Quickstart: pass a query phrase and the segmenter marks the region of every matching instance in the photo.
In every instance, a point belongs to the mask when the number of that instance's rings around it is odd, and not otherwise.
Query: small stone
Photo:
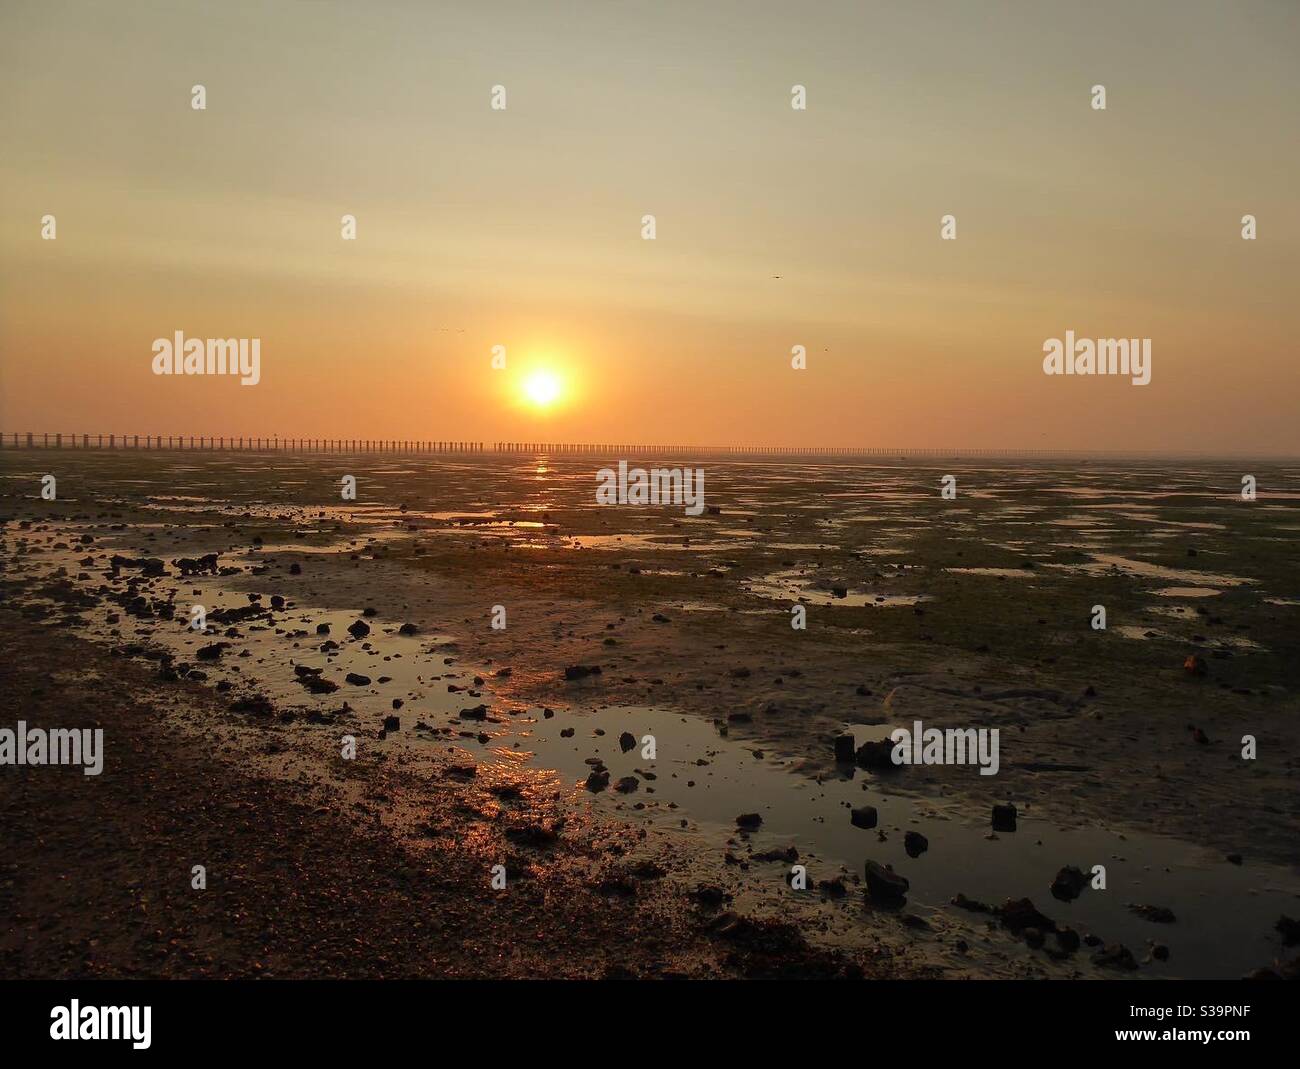
[[[1017,808],[1012,804],[995,804],[992,809],[992,827],[994,831],[1015,832],[1017,828]]]
[[[851,809],[851,824],[856,827],[867,829],[876,828],[878,820],[878,813],[875,807],[867,805]]]
[[[865,877],[869,894],[878,901],[896,903],[902,901],[910,887],[909,881],[892,870],[872,860],[865,862]]]

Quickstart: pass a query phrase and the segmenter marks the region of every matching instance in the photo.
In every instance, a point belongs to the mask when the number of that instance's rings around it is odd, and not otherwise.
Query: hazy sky
[[[523,2],[99,3],[5,0],[0,5],[0,430],[131,433],[1096,449],[1300,454],[1300,135],[1300,3],[1230,3]],[[261,338],[261,382],[152,374],[152,341],[180,330],[192,336]],[[1153,381],[1044,375],[1043,342],[1070,330],[1082,337],[1151,337]],[[518,377],[543,363],[558,371],[569,392],[544,416],[518,404]],[[1241,240],[1241,216],[1258,217],[1258,240]],[[342,215],[356,215],[357,241],[341,240]],[[956,216],[957,240],[940,240],[940,218]],[[807,347],[807,370],[790,368],[791,346]],[[807,86],[807,110],[791,109],[793,85]],[[641,217],[656,215],[656,240],[641,239]],[[192,85],[206,87],[206,111],[191,108]],[[41,239],[45,214],[57,217],[57,240]],[[506,110],[491,109],[492,86],[506,87]],[[506,346],[506,370],[491,368],[492,346]],[[1106,86],[1106,111],[1090,106],[1095,84]]]

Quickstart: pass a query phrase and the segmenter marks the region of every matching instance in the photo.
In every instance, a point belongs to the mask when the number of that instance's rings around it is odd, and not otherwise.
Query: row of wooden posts
[[[492,453],[515,454],[594,454],[606,456],[656,456],[668,454],[717,455],[760,457],[818,456],[831,457],[945,457],[962,456],[1007,457],[1066,456],[1065,450],[969,450],[946,448],[817,447],[733,446],[729,447],[517,442],[494,442],[369,439],[268,438],[179,435],[132,435],[73,433],[11,432],[0,434],[0,449],[20,449],[235,450],[239,451],[313,453],[474,454]]]
[[[405,440],[225,437],[219,436],[80,434],[12,432],[0,435],[0,448],[192,450],[230,450],[288,452],[350,453],[369,452],[398,453],[475,453],[485,451],[482,442]]]

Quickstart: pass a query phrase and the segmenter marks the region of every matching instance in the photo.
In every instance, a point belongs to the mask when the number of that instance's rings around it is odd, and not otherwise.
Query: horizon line
[[[1300,454],[1173,452],[1133,449],[1087,450],[1035,447],[992,447],[800,446],[597,443],[367,438],[351,437],[178,435],[12,431],[0,434],[0,452],[47,450],[134,452],[235,452],[321,454],[434,455],[513,455],[542,453],[562,455],[684,453],[690,452],[745,458],[855,458],[878,457],[968,458],[985,457],[1062,459],[1195,459],[1299,461]]]

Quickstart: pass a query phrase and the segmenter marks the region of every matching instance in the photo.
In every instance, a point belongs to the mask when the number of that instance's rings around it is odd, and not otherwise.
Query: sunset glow
[[[548,370],[539,370],[529,374],[524,380],[523,385],[524,395],[531,406],[538,409],[550,409],[560,398],[563,391],[561,381],[556,374]]]

